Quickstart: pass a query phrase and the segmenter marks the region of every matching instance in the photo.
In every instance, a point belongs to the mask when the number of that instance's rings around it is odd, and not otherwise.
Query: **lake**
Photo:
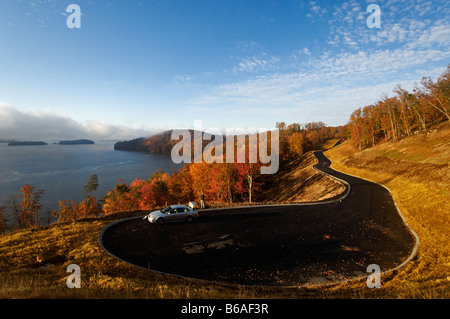
[[[46,212],[59,208],[58,201],[67,199],[79,202],[85,198],[86,193],[83,187],[87,184],[90,176],[94,174],[98,174],[99,188],[92,194],[99,199],[107,194],[109,190],[113,189],[120,179],[127,183],[131,182],[135,179],[147,179],[156,171],[160,169],[170,174],[175,170],[179,170],[184,164],[174,164],[169,155],[155,154],[149,154],[136,152],[114,151],[114,142],[99,142],[93,145],[67,145],[49,144],[45,146],[10,146],[4,143],[0,143],[0,205],[10,206],[11,198],[19,194],[20,187],[25,184],[29,184],[45,191],[41,201],[44,207],[41,212],[41,216],[47,216]]]

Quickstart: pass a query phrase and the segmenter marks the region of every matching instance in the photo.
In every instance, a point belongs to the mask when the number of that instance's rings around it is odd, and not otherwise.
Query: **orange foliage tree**
[[[392,97],[385,97],[373,105],[369,105],[356,110],[351,114],[349,122],[349,127],[354,144],[358,146],[360,150],[374,145],[381,140],[387,141],[391,140],[395,141],[419,131],[425,130],[434,123],[438,123],[446,120],[450,121],[450,65],[445,72],[435,81],[428,77],[423,78],[421,82],[422,87],[416,87],[413,92],[409,92],[398,85],[392,90],[396,95]]]
[[[130,186],[122,181],[116,185],[114,189],[109,191],[105,198],[103,208],[104,213],[108,215],[114,213],[124,211],[128,211],[132,210],[137,209],[137,205],[134,197],[130,193]]]
[[[212,168],[214,164],[209,164],[204,161],[200,163],[194,163],[189,166],[189,172],[191,176],[192,182],[192,189],[194,197],[198,199],[203,192],[205,197],[210,199],[214,197],[214,193],[211,188],[211,184],[213,175]]]
[[[187,164],[178,171],[179,172],[174,172],[169,181],[167,185],[169,193],[169,198],[171,198],[174,202],[179,203],[187,203],[195,198],[192,186],[192,178],[190,174],[189,167],[192,164]]]
[[[53,212],[52,215],[55,216],[58,220],[58,222],[74,221],[75,220],[79,217],[80,213],[80,211],[79,204],[72,200],[66,200],[62,201],[59,201],[59,208],[58,210]]]
[[[26,227],[39,226],[40,224],[39,212],[42,207],[40,200],[45,191],[41,190],[35,191],[35,187],[28,184],[24,184],[20,189],[20,194],[16,197],[23,199],[18,205],[23,212],[19,215],[19,223],[21,227]]]
[[[304,144],[303,146],[304,141],[303,134],[299,132],[295,132],[288,138],[289,144],[289,151],[290,155],[297,156],[301,155],[303,154],[303,150]]]
[[[103,211],[102,206],[96,199],[94,196],[88,196],[87,198],[80,202],[78,206],[79,210],[78,215],[77,217],[81,218],[96,217],[103,215]]]

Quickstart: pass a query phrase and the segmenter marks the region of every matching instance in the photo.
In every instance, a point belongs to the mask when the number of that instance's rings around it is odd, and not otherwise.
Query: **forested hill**
[[[286,159],[292,156],[299,156],[311,150],[321,149],[326,142],[330,140],[343,140],[347,127],[348,126],[329,127],[321,122],[313,122],[305,124],[294,123],[288,125],[283,122],[277,122],[276,126],[279,131],[279,153],[282,159]],[[119,142],[114,145],[115,150],[144,152],[158,154],[171,154],[173,147],[182,140],[171,140],[173,130],[169,130],[158,134],[148,138],[139,138],[128,141]],[[202,146],[202,150],[216,138],[221,138],[216,136],[214,137],[208,133],[202,132],[203,136]],[[194,153],[194,130],[189,130],[191,137],[191,152]],[[224,143],[228,137],[222,135]],[[234,145],[236,149],[237,140],[235,138]],[[246,138],[248,144],[248,134]]]
[[[182,139],[176,140],[171,139],[173,130],[169,130],[155,135],[151,137],[147,138],[139,138],[128,141],[117,142],[114,146],[114,150],[133,151],[161,154],[171,154],[172,148]],[[208,140],[203,140],[203,148],[211,142]],[[189,130],[192,137],[191,142],[193,147],[193,140],[194,132],[193,130]],[[211,136],[207,133],[203,133],[203,139],[207,138],[205,135]]]
[[[138,151],[145,152],[144,145],[145,138],[140,137],[142,138],[138,138],[131,140],[118,142],[114,144],[114,150],[133,151]]]

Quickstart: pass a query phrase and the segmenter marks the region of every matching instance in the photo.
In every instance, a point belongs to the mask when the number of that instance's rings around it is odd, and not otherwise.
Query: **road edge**
[[[125,260],[111,253],[104,245],[102,239],[105,232],[111,227],[119,223],[125,222],[129,220],[138,219],[142,219],[145,215],[132,217],[121,220],[119,220],[107,225],[102,229],[99,235],[98,241],[101,248],[111,256],[128,264],[142,269],[156,273],[170,276],[190,281],[201,282],[207,282],[223,286],[230,286],[234,287],[241,286],[266,288],[279,289],[305,288],[322,287],[337,285],[360,281],[368,277],[369,276],[359,276],[349,279],[325,283],[315,284],[307,283],[299,285],[274,286],[262,285],[238,285],[230,283],[213,281],[202,279],[188,277],[154,270],[139,266]],[[345,173],[333,168],[332,169],[342,174],[361,179],[368,182],[384,187],[389,193],[393,201],[397,211],[403,222],[408,230],[415,239],[415,244],[410,255],[399,265],[393,268],[387,270],[380,273],[380,275],[385,275],[395,271],[407,265],[417,254],[420,241],[419,237],[412,227],[411,227],[402,213],[390,189],[384,185],[355,175]],[[349,183],[339,178],[322,171],[314,166],[317,164],[313,164],[313,168],[320,173],[328,176],[340,182],[346,186],[346,191],[342,197],[330,201],[326,201],[307,203],[277,204],[253,205],[245,206],[214,208],[201,210],[206,211],[229,209],[238,209],[264,207],[287,206],[321,205],[339,202],[346,199],[349,195],[351,191],[351,187]],[[317,160],[318,159],[314,152],[324,152],[322,151],[312,151]],[[332,161],[330,160],[330,169],[331,167]]]
[[[331,167],[332,162],[330,159],[331,165],[330,163],[330,168],[342,174],[346,175],[366,181],[371,183],[376,184],[386,189],[389,193],[392,199],[398,213],[406,227],[411,234],[415,240],[415,244],[409,257],[407,258],[398,266],[388,270],[381,273],[383,275],[393,272],[405,266],[417,255],[420,242],[420,238],[409,223],[406,218],[401,211],[394,196],[393,195],[391,190],[386,186],[377,182],[358,176],[343,172],[337,169]],[[337,178],[324,172],[323,173],[328,175],[338,180],[341,180]]]

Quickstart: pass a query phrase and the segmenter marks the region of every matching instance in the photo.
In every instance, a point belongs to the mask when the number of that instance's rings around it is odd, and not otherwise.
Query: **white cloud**
[[[231,116],[237,119],[249,119],[258,116],[262,116],[275,119],[273,121],[282,120],[305,123],[320,120],[329,125],[341,125],[346,123],[351,112],[358,107],[374,103],[385,95],[392,95],[392,90],[397,84],[401,84],[404,89],[412,89],[415,81],[405,81],[401,82],[389,82],[376,85],[370,85],[358,87],[349,87],[337,84],[325,85],[321,87],[305,87],[301,90],[285,94],[290,88],[276,87],[268,83],[266,87],[252,90],[249,83],[223,89],[221,102],[228,102],[228,106],[221,109],[221,113],[227,116]],[[280,82],[289,83],[289,76],[284,79],[276,79]],[[212,111],[205,105],[202,109],[203,113]],[[239,90],[242,95],[237,95]]]
[[[309,65],[317,70],[324,73],[333,74],[336,76],[341,75],[348,75],[354,77],[358,77],[370,75],[383,78],[383,76],[390,73],[394,73],[407,68],[419,66],[428,62],[433,61],[444,60],[450,58],[450,51],[434,49],[417,50],[405,49],[393,49],[395,50],[360,51],[355,53],[347,52],[336,55],[332,57],[314,59],[310,60]]]
[[[78,122],[66,115],[55,113],[49,110],[40,111],[32,110],[25,112],[20,110],[13,106],[0,103],[0,117],[2,120],[0,124],[0,139],[25,140],[50,140],[75,139],[87,138],[95,140],[108,139],[124,140],[144,136],[150,136],[157,132],[156,130],[144,128],[134,128],[122,125],[116,125],[100,121],[90,121]]]
[[[317,14],[320,13],[321,8],[319,6],[315,6],[315,5],[311,7],[311,11],[312,11]]]
[[[247,80],[234,82],[213,87],[207,92],[189,101],[192,107],[215,108],[219,106],[229,115],[268,115],[277,119],[284,118],[289,119],[296,118],[300,121],[312,121],[318,118],[326,118],[330,125],[344,124],[348,119],[350,113],[358,107],[374,103],[385,94],[391,94],[395,85],[400,84],[404,87],[412,88],[414,82],[418,82],[423,75],[435,76],[436,66],[428,66],[429,62],[436,61],[441,62],[450,59],[450,50],[426,48],[420,49],[399,48],[395,49],[362,50],[333,54],[327,51],[320,57],[304,55],[309,59],[302,62],[302,72],[274,72],[248,78]],[[417,69],[421,69],[422,76],[418,77]]]
[[[306,15],[306,17],[313,21],[317,20],[316,19],[316,18],[321,19],[323,19],[326,14],[328,13],[327,9],[320,6],[314,1],[310,1],[309,3],[310,7],[310,13],[309,11]]]
[[[425,30],[415,39],[408,44],[408,48],[420,48],[436,46],[445,46],[448,48],[450,44],[450,23],[446,22],[438,23],[426,30]]]
[[[241,58],[239,63],[233,67],[232,72],[253,72],[272,71],[276,69],[280,61],[279,57],[269,56],[265,53],[264,53],[259,56],[256,56]]]
[[[447,18],[450,13],[450,6],[444,1],[401,1],[394,0],[378,1],[381,11],[381,29],[369,29],[366,24],[366,18],[371,14],[366,12],[366,7],[371,1],[364,3],[354,0],[350,0],[332,6],[328,21],[330,29],[328,37],[328,44],[337,46],[346,45],[351,49],[358,50],[374,43],[381,47],[395,45],[411,48],[439,46],[443,46],[448,49],[449,42],[450,25]],[[436,16],[443,18],[436,20]]]

